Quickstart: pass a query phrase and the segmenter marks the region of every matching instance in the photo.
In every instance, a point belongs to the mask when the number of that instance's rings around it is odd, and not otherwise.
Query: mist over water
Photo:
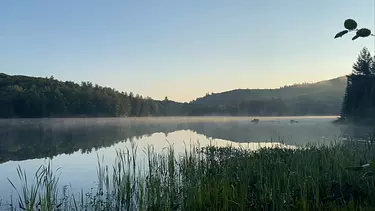
[[[50,157],[54,168],[60,167],[61,178],[58,184],[71,186],[71,191],[78,192],[83,188],[86,192],[95,186],[94,182],[97,178],[97,166],[98,158],[104,158],[104,164],[111,166],[116,156],[116,150],[131,148],[131,142],[137,146],[137,162],[144,166],[146,156],[145,151],[148,146],[153,146],[155,152],[163,152],[168,146],[173,146],[177,153],[183,153],[186,147],[193,145],[198,145],[202,147],[212,144],[222,146],[231,145],[235,147],[239,146],[253,150],[263,147],[271,147],[275,146],[290,147],[304,146],[309,143],[318,144],[330,144],[340,141],[345,127],[331,124],[336,117],[164,117],[160,118],[93,118],[81,119],[77,118],[65,119],[22,119],[0,120],[0,185],[1,189],[0,198],[8,199],[11,193],[15,194],[6,178],[8,178],[18,184],[16,168],[19,164],[32,177],[40,165],[45,163]],[[259,119],[259,123],[250,122],[255,118]]]

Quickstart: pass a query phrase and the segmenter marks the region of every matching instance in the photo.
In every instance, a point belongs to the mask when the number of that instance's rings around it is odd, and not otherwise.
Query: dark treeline
[[[68,81],[64,82],[56,80],[53,77],[49,78],[42,78],[22,76],[11,76],[4,74],[0,74],[0,117],[4,118],[21,117],[25,118],[44,117],[55,117],[100,116],[114,117],[123,116],[139,116],[168,115],[163,108],[169,106],[168,102],[155,101],[148,97],[147,98],[131,93],[121,93],[111,88],[94,85],[89,82],[82,82],[81,85]]]
[[[356,121],[369,120],[375,120],[375,60],[371,55],[367,48],[363,48],[359,55],[357,61],[353,65],[353,72],[347,76],[347,86],[342,105],[341,114],[342,118]]]
[[[264,95],[264,98],[248,98],[238,101],[233,101],[227,100],[225,104],[201,103],[194,101],[190,103],[180,103],[165,99],[160,101],[134,94],[131,92],[127,93],[117,91],[111,88],[94,85],[90,82],[83,82],[79,84],[69,81],[64,82],[56,80],[52,77],[48,78],[21,76],[12,76],[4,74],[0,74],[0,118],[28,118],[51,117],[124,117],[135,116],[133,117],[146,116],[198,116],[219,115],[242,116],[276,116],[299,115],[338,115],[340,111],[340,107],[342,96],[339,92],[325,94],[333,87],[339,87],[342,82],[338,82],[339,85],[323,85],[308,87],[302,86],[297,89],[287,87],[282,89],[280,97],[268,94],[261,91],[254,94],[259,96]],[[309,94],[298,94],[301,93],[306,93],[308,89]],[[315,89],[315,94],[310,91]]]

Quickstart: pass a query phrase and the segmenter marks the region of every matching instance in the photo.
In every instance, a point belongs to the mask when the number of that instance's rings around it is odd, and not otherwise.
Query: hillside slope
[[[298,99],[310,99],[316,101],[322,101],[326,102],[341,101],[345,91],[346,85],[346,77],[345,76],[315,83],[294,85],[290,86],[286,86],[278,89],[238,89],[225,92],[208,95],[204,97],[198,98],[192,102],[193,104],[208,105],[233,105],[238,104],[249,101],[260,100],[281,99],[285,101],[294,101]]]
[[[18,117],[27,118],[52,117],[79,117],[83,116],[96,117],[140,116],[158,115],[163,112],[163,105],[149,98],[143,98],[142,96],[120,92],[108,87],[103,87],[98,85],[94,85],[90,82],[83,82],[79,84],[69,81],[60,81],[53,78],[32,77],[20,75],[9,75],[0,73],[0,118],[14,118]]]
[[[29,118],[52,117],[108,117],[131,116],[199,116],[218,115],[241,116],[275,116],[298,115],[339,115],[347,78],[342,77],[326,81],[310,84],[295,85],[272,90],[236,90],[210,95],[196,100],[191,103],[182,103],[166,100],[161,101],[128,93],[120,92],[111,88],[94,85],[90,82],[83,82],[79,84],[69,81],[60,81],[53,78],[46,78],[17,75],[12,76],[0,73],[0,118]]]

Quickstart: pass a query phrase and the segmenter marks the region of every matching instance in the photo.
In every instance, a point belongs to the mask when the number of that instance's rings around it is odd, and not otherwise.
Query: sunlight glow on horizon
[[[5,0],[0,2],[0,26],[3,30],[0,34],[0,65],[2,72],[12,75],[25,75],[41,77],[53,76],[58,80],[78,82],[87,81],[104,86],[112,87],[119,91],[130,92],[161,100],[166,96],[173,101],[188,102],[208,93],[250,88],[277,88],[298,83],[327,80],[348,74],[361,49],[365,46],[374,53],[374,37],[352,41],[350,34],[338,39],[333,39],[334,35],[342,29],[344,20],[348,18],[356,19],[360,27],[365,27],[375,30],[374,9],[374,0],[363,0],[360,4],[351,0],[332,0],[328,2],[321,0],[306,2],[294,0],[287,1],[271,0],[258,2],[242,0],[238,2],[230,2],[222,0],[192,1],[175,1],[171,0],[146,2],[130,1],[114,1],[110,3],[96,0],[90,0],[55,2],[21,2]]]

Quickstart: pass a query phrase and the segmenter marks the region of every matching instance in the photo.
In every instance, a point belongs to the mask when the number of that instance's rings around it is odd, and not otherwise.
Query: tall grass
[[[19,166],[17,170],[22,184],[17,202],[10,207],[14,210],[20,209],[27,210],[206,210],[373,210],[375,206],[375,180],[374,175],[375,146],[371,144],[344,143],[332,146],[310,147],[294,149],[277,148],[254,151],[239,148],[210,146],[203,148],[191,145],[187,147],[184,154],[178,156],[171,145],[164,153],[155,153],[151,146],[144,151],[147,155],[147,164],[143,166],[137,162],[137,148],[134,144],[130,149],[118,150],[116,159],[112,166],[105,166],[98,155],[98,185],[92,193],[67,194],[66,189],[59,195],[57,186],[58,178],[54,176],[50,163],[40,168],[35,176],[36,183],[28,184],[26,173]]]
[[[19,192],[18,190],[12,181],[8,178],[9,182],[17,192],[18,197],[17,204],[19,209],[28,211],[39,210],[55,210],[59,208],[62,204],[62,199],[58,200],[59,196],[58,187],[58,179],[53,172],[51,161],[47,164],[39,167],[34,176],[34,180],[30,185],[26,172],[22,170],[20,166],[18,166],[17,171],[19,179],[21,183],[21,187]],[[16,210],[16,206],[11,203],[10,208],[12,210]]]

